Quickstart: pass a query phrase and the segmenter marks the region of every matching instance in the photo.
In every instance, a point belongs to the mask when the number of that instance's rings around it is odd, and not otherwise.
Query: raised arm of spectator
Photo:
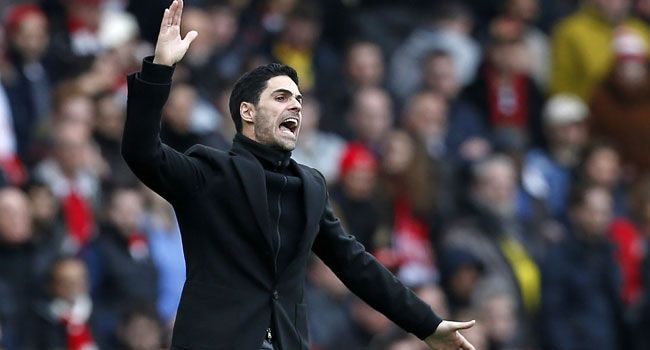
[[[174,0],[163,16],[154,57],[144,58],[142,71],[128,76],[128,92],[127,115],[122,143],[122,154],[128,165],[141,181],[165,198],[170,201],[186,198],[192,193],[196,193],[207,178],[205,166],[198,158],[179,153],[161,142],[160,133],[162,110],[170,92],[172,76],[175,64],[182,59],[190,44],[198,34],[196,31],[190,31],[183,40],[180,34],[180,26],[184,0]],[[192,148],[185,153],[191,154]]]

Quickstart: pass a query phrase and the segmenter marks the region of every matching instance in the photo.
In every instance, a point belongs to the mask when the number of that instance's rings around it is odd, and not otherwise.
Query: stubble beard
[[[259,118],[256,123],[254,127],[254,131],[255,137],[259,143],[263,144],[270,147],[283,151],[293,151],[295,148],[295,143],[287,140],[280,139],[275,137],[274,132],[275,126],[273,123],[269,122],[270,118]]]

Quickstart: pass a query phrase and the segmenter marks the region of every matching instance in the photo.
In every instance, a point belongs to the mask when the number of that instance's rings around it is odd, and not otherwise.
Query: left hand
[[[445,321],[443,320],[434,333],[425,339],[425,343],[433,350],[476,350],[458,331],[464,329],[472,328],[476,321],[462,322]]]

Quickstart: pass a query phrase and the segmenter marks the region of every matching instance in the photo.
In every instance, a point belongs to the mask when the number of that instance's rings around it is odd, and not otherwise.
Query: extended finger
[[[472,344],[463,337],[463,336],[458,333],[459,336],[462,342],[461,346],[460,344],[460,349],[463,350],[475,350],[475,349]]]
[[[161,33],[166,28],[168,21],[169,23],[170,12],[169,14],[169,9],[165,8],[164,13],[161,22],[160,29]]]
[[[176,0],[174,0],[170,6],[169,9],[170,14],[169,17],[167,24],[167,26],[171,26],[173,25],[173,21],[178,8],[178,1]]]
[[[198,32],[194,30],[193,30],[189,32],[188,32],[183,40],[185,42],[187,42],[188,47],[192,42],[198,35]]]
[[[461,330],[470,328],[475,324],[475,320],[471,320],[473,321],[465,322],[457,322],[449,321],[449,325],[452,330]]]
[[[178,0],[177,3],[177,8],[175,13],[174,14],[172,25],[176,26],[176,25],[180,26],[181,21],[181,17],[183,8],[183,2],[182,0]]]

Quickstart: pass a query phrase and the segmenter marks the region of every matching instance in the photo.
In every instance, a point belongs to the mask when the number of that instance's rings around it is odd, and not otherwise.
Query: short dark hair
[[[262,92],[267,86],[268,80],[276,76],[286,75],[294,81],[298,85],[298,75],[295,69],[287,65],[278,63],[270,63],[256,68],[242,75],[236,82],[231,94],[229,102],[230,113],[236,128],[237,132],[241,132],[243,127],[240,112],[240,106],[242,102],[248,102],[257,105],[259,101]]]

